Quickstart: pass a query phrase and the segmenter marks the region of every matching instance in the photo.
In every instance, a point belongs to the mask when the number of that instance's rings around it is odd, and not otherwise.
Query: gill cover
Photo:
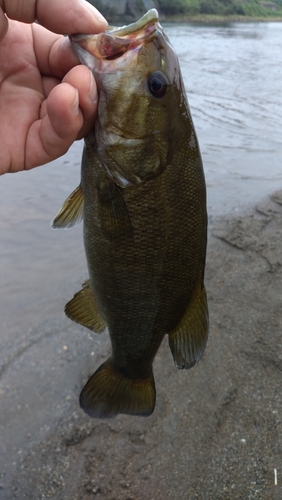
[[[90,68],[95,77],[99,92],[98,118],[95,124],[95,137],[96,147],[101,167],[113,181],[123,188],[133,185],[137,186],[160,175],[169,163],[169,133],[171,114],[176,107],[173,101],[173,87],[179,77],[178,60],[158,20],[158,12],[154,8],[137,22],[123,28],[113,28],[97,35],[74,35],[69,37],[80,60]]]

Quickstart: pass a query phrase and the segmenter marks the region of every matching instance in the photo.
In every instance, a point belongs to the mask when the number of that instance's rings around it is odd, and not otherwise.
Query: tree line
[[[185,15],[215,15],[224,16],[237,15],[251,17],[266,17],[270,15],[273,17],[278,16],[282,17],[282,0],[201,0],[172,0],[158,0],[160,11],[164,14],[170,16],[182,14]]]
[[[175,16],[179,19],[180,16],[186,16],[191,17],[196,16],[242,16],[258,18],[269,17],[282,17],[282,0],[155,0],[153,2],[160,13],[168,17]],[[143,12],[147,3],[142,0],[129,0],[131,1],[121,0],[115,4],[112,0],[87,0],[102,12],[109,21],[119,19],[133,18],[138,19]]]

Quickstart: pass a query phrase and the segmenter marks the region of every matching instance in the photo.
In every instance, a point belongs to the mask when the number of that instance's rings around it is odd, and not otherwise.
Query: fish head
[[[96,80],[99,93],[98,118],[95,125],[95,146],[102,166],[110,177],[120,186],[124,188],[133,185],[138,185],[159,175],[170,165],[173,150],[187,129],[180,124],[190,119],[190,115],[185,91],[183,85],[177,56],[159,22],[157,10],[152,9],[137,22],[120,28],[110,28],[106,32],[95,35],[73,35],[69,37],[81,62],[90,68]]]

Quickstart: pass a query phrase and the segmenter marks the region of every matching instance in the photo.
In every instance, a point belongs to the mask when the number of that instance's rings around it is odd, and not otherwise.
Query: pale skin
[[[107,22],[96,9],[82,0],[0,0],[0,174],[28,170],[48,162],[63,155],[75,140],[84,137],[91,129],[95,120],[97,109],[97,90],[93,76],[86,66],[79,65],[79,61],[72,48],[68,39],[59,33],[96,33],[106,30]],[[34,24],[35,19],[41,24]]]

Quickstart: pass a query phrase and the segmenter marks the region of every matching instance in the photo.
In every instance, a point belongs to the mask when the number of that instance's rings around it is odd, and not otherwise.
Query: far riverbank
[[[269,16],[271,17],[264,17],[236,16],[230,16],[208,15],[197,15],[193,16],[183,15],[168,16],[160,15],[160,21],[167,23],[186,23],[209,24],[227,24],[237,22],[249,23],[260,22],[282,22],[282,17]]]

